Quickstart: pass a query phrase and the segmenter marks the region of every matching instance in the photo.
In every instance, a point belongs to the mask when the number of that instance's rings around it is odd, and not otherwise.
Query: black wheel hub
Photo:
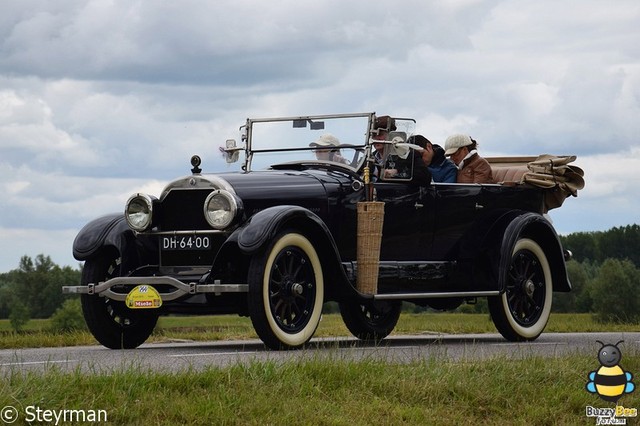
[[[545,290],[545,281],[544,272],[536,256],[531,252],[527,250],[522,250],[515,254],[512,260],[509,272],[509,277],[506,294],[510,310],[515,321],[522,326],[528,327],[536,323],[542,313],[546,297]]]
[[[313,269],[307,256],[301,249],[291,247],[283,250],[277,255],[272,268],[269,281],[270,308],[274,318],[281,329],[289,333],[294,333],[304,328],[308,322],[315,303],[315,278]]]

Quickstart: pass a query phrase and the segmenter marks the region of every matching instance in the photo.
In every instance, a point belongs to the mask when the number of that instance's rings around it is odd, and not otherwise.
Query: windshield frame
[[[356,113],[340,114],[318,115],[296,116],[261,118],[248,118],[245,125],[241,127],[242,139],[245,145],[245,162],[242,168],[246,171],[251,171],[254,155],[274,152],[312,151],[316,148],[309,146],[293,148],[281,148],[277,147],[265,149],[255,147],[254,134],[254,124],[266,123],[291,122],[293,126],[294,121],[305,122],[316,122],[328,120],[333,120],[353,118],[361,118],[366,119],[367,124],[367,128],[362,130],[363,139],[362,143],[348,144],[341,145],[342,148],[348,148],[356,150],[362,150],[364,154],[355,167],[345,164],[341,164],[333,161],[315,160],[308,160],[302,159],[298,161],[272,163],[270,166],[280,168],[284,165],[311,165],[315,164],[322,165],[334,165],[340,167],[346,168],[352,171],[356,172],[365,165],[371,154],[371,147],[369,137],[370,132],[376,117],[375,112],[369,112],[367,113]]]

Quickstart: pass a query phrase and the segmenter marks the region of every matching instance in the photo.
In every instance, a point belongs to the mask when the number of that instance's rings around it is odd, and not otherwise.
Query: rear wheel
[[[505,292],[500,296],[487,298],[492,319],[499,332],[507,339],[511,341],[521,341],[534,340],[542,333],[550,316],[552,296],[552,282],[550,266],[543,250],[535,241],[525,238],[518,240],[513,250],[508,272]]]
[[[253,326],[261,340],[271,349],[293,349],[301,347],[311,339],[320,321],[324,295],[324,284],[321,264],[315,248],[305,236],[294,232],[287,231],[281,233],[268,245],[266,250],[251,259],[248,276],[249,288],[249,311]]]
[[[146,310],[142,311],[132,310],[126,307],[124,303],[95,295],[81,294],[81,301],[84,318],[90,331],[99,343],[110,349],[130,349],[135,348],[145,342],[152,332],[157,322],[158,314]],[[119,258],[113,254],[105,254],[86,261],[82,273],[82,285],[102,282],[119,275]]]
[[[344,322],[351,333],[356,337],[364,341],[377,342],[385,338],[392,332],[396,325],[400,315],[401,309],[401,301],[373,301],[365,303],[351,302],[340,303],[340,312]]]

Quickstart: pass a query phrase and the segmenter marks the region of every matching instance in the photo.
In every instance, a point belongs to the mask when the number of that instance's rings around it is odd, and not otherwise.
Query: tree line
[[[622,227],[615,227],[607,231],[573,233],[566,236],[560,236],[563,247],[573,252],[573,259],[567,263],[568,274],[574,290],[569,293],[554,293],[553,309],[557,312],[593,313],[598,320],[620,322],[640,322],[640,225],[635,224]],[[64,295],[61,291],[62,285],[76,285],[80,283],[81,268],[61,267],[55,264],[50,257],[40,254],[34,259],[23,255],[17,269],[0,274],[0,319],[14,319],[18,324],[28,318],[49,318],[69,299],[77,299],[78,295]],[[486,312],[486,303],[481,302],[467,311]]]
[[[622,227],[615,227],[607,231],[573,233],[566,236],[560,236],[563,247],[571,251],[574,259],[567,263],[568,274],[573,287],[572,293],[560,294],[554,299],[554,310],[562,312],[592,312],[600,321],[619,322],[640,322],[640,225],[635,224]]]
[[[62,286],[80,284],[81,270],[72,268],[68,266],[60,267],[53,262],[50,257],[40,254],[34,259],[24,255],[20,260],[18,268],[5,273],[0,274],[0,319],[10,319],[14,329],[19,330],[24,323],[32,318],[50,318],[63,305],[65,301],[74,296],[62,294]]]

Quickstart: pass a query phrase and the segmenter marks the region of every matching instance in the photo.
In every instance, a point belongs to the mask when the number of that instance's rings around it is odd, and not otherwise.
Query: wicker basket
[[[384,202],[358,202],[357,207],[357,288],[360,293],[373,294],[377,293],[380,250],[384,217]]]

